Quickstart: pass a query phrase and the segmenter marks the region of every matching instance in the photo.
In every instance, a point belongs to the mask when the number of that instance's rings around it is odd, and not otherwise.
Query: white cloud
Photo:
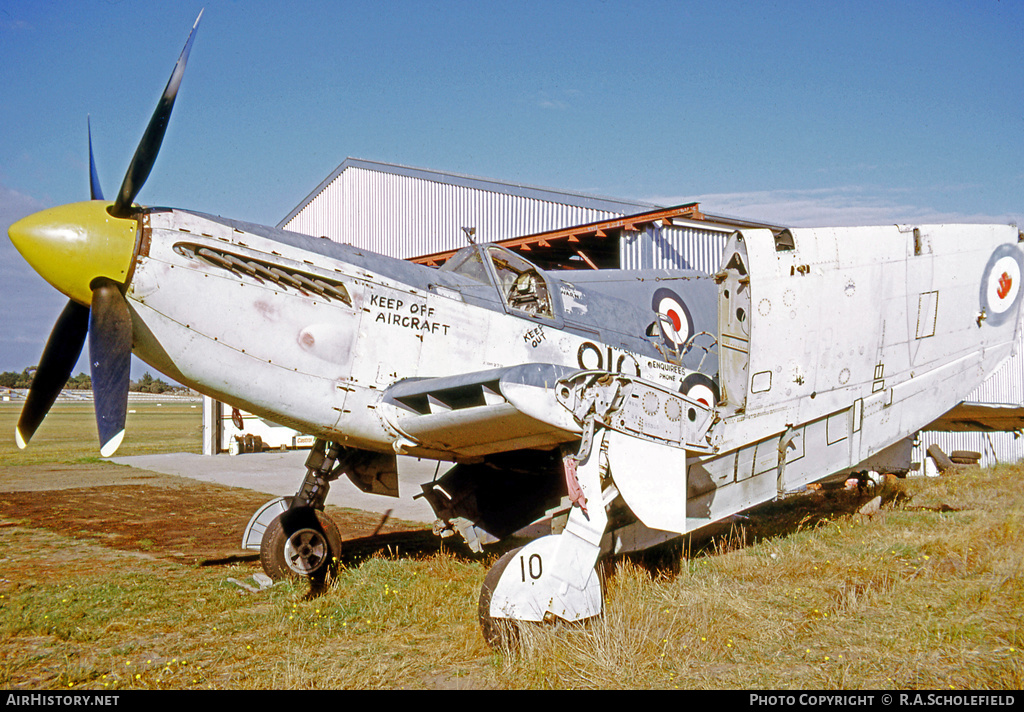
[[[543,91],[539,92],[535,101],[536,106],[543,109],[562,111],[570,110],[573,101],[582,95],[581,90],[571,89],[558,89],[551,91]]]
[[[6,235],[7,228],[15,221],[29,214],[47,207],[35,199],[0,184],[0,226]]]
[[[537,102],[538,107],[545,109],[562,110],[566,110],[570,107],[567,102],[559,100],[542,99]]]
[[[753,220],[788,226],[842,226],[917,223],[1024,223],[1024,214],[1009,213],[998,215],[934,209],[915,204],[908,192],[900,191],[881,192],[870,189],[851,187],[813,189],[787,189],[729,193],[720,193],[680,197],[656,197],[648,199],[656,204],[671,205],[695,201],[700,202],[702,210],[712,214]]]

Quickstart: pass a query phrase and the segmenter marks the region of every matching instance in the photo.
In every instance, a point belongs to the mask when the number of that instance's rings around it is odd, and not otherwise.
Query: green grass
[[[342,572],[323,595],[310,599],[304,586],[287,584],[248,594],[227,580],[248,578],[259,567],[193,568],[14,526],[0,528],[0,555],[5,571],[0,591],[0,686],[7,688],[355,688],[438,687],[535,688],[1020,689],[1024,684],[1024,497],[1018,485],[1024,468],[1006,467],[932,480],[906,481],[910,502],[873,518],[842,516],[794,533],[683,558],[676,572],[653,572],[623,559],[609,580],[605,616],[586,625],[524,626],[518,650],[493,652],[484,645],[476,622],[476,599],[489,563],[451,554],[399,559],[377,556]],[[913,508],[943,504],[963,509],[955,513]]]
[[[752,543],[727,538],[709,552],[680,555],[656,571],[622,559],[608,582],[605,617],[584,625],[524,626],[517,650],[493,652],[484,645],[476,619],[476,600],[490,562],[450,553],[418,558],[374,557],[341,572],[324,594],[310,599],[304,585],[280,584],[260,593],[247,593],[227,579],[247,579],[260,568],[254,562],[220,567],[191,567],[142,553],[126,552],[0,521],[0,687],[8,689],[299,688],[495,688],[1022,689],[1024,681],[1024,466],[1004,466],[936,478],[914,478],[901,482],[908,498],[869,519],[856,515],[806,518],[802,527],[787,526]],[[199,409],[140,406],[123,448],[132,453],[198,449]],[[94,427],[79,406],[60,406],[27,450],[41,462],[73,462],[92,446]],[[0,427],[14,427],[16,409],[0,408]],[[6,439],[0,447],[3,460],[20,453]]]
[[[20,451],[16,445],[14,435],[21,409],[21,402],[0,402],[0,465],[16,465],[58,463],[97,462],[99,457],[99,446],[92,403],[56,403],[36,432],[28,448]],[[199,402],[163,401],[130,402],[126,423],[126,434],[116,456],[140,455],[167,452],[202,453],[202,408]]]
[[[305,586],[282,583],[260,594],[249,594],[226,580],[230,577],[246,578],[254,569],[240,566],[223,569],[195,569],[142,559],[120,573],[107,572],[23,581],[0,595],[0,686],[5,687],[115,689],[194,688],[346,688],[420,686],[436,672],[477,665],[473,660],[491,655],[477,635],[473,604],[482,567],[439,555],[422,561],[374,559],[355,569],[341,572],[328,594],[307,601]],[[42,531],[0,535],[0,557],[17,564],[37,546],[61,547],[96,557],[95,568],[106,569],[117,554],[65,541]],[[445,625],[421,626],[444,609]]]

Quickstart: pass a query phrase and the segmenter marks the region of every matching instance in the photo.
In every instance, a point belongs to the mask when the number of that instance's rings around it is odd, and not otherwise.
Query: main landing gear
[[[573,505],[562,533],[541,537],[503,556],[488,573],[481,591],[478,613],[485,640],[494,647],[515,646],[519,622],[581,621],[599,616],[603,609],[603,577],[598,565],[609,523],[608,506],[619,494],[611,480],[606,452],[606,430],[589,428],[579,453],[563,451],[562,464],[568,492]],[[243,542],[259,536],[261,564],[273,580],[300,576],[309,579],[315,592],[336,568],[342,545],[338,527],[321,511],[331,482],[344,473],[364,490],[397,495],[397,470],[392,460],[350,449],[319,439],[306,461],[307,473],[299,492],[293,498],[273,500],[256,513],[248,526]]]
[[[478,615],[485,640],[493,647],[513,647],[518,639],[516,622],[581,621],[601,615],[603,608],[603,582],[598,560],[602,552],[602,540],[608,525],[607,505],[618,495],[614,486],[602,487],[602,474],[608,472],[603,450],[604,430],[599,430],[583,460],[577,463],[576,455],[564,454],[563,462],[570,493],[577,492],[566,526],[562,533],[542,537],[501,557],[486,576],[479,600]]]
[[[324,503],[332,481],[339,476],[335,464],[340,450],[337,444],[318,439],[306,461],[307,473],[298,493],[288,501],[288,507],[268,523],[260,541],[260,560],[266,574],[275,581],[291,578],[307,578],[315,587],[323,584],[329,575],[336,572],[342,546],[342,539],[337,525],[323,511]]]
[[[293,577],[304,577],[313,580],[324,580],[327,574],[335,572],[342,545],[342,540],[337,526],[329,516],[310,507],[297,507],[286,511],[273,520],[267,529],[261,542],[260,559],[264,571],[274,580],[281,580]]]

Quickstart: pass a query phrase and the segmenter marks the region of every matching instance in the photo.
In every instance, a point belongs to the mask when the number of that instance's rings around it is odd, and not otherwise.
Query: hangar
[[[545,269],[656,268],[693,269],[715,273],[728,236],[736,229],[779,226],[706,214],[698,203],[670,206],[583,194],[349,157],[276,226],[427,265],[439,265],[469,242],[498,242]],[[269,445],[303,445],[301,436],[248,415],[233,412],[207,397],[204,401],[204,454],[217,454],[233,447],[239,432],[264,433]],[[1024,441],[1015,433],[921,433],[914,459],[923,463],[925,449],[935,442],[945,451],[972,450],[982,453],[982,464],[1024,459]],[[1024,360],[1017,354],[969,399],[989,403],[1024,404]]]
[[[497,242],[520,252],[527,258],[545,268],[690,268],[716,272],[724,238],[737,228],[769,225],[705,215],[696,203],[671,207],[502,182],[496,180],[348,158],[276,227],[342,242],[391,256],[429,264],[441,264],[450,254],[467,245],[466,231],[471,229],[474,242]]]

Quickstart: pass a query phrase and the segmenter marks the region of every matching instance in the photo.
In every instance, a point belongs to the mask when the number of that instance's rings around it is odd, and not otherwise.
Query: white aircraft
[[[322,512],[327,489],[342,473],[363,490],[397,497],[397,453],[456,463],[444,475],[422,486],[445,534],[458,532],[476,549],[542,521],[551,532],[500,558],[483,584],[479,616],[488,641],[501,641],[508,621],[583,620],[602,612],[602,585],[596,566],[602,556],[645,548],[695,530],[823,478],[868,470],[904,473],[910,466],[910,442],[916,432],[960,404],[1013,350],[1019,328],[1024,262],[1016,227],[1001,225],[935,225],[738,231],[730,238],[717,275],[683,271],[545,271],[499,245],[469,245],[438,270],[286,231],[176,209],[140,207],[133,202],[155,161],[194,36],[194,27],[113,204],[102,199],[90,150],[93,201],[44,210],[11,226],[9,236],[31,265],[70,300],[48,342],[15,434],[21,447],[28,442],[64,384],[88,333],[101,453],[111,455],[124,435],[130,352],[168,376],[209,396],[318,438],[299,491],[266,525],[260,558],[271,577],[299,574],[320,581],[341,549],[337,527]]]

